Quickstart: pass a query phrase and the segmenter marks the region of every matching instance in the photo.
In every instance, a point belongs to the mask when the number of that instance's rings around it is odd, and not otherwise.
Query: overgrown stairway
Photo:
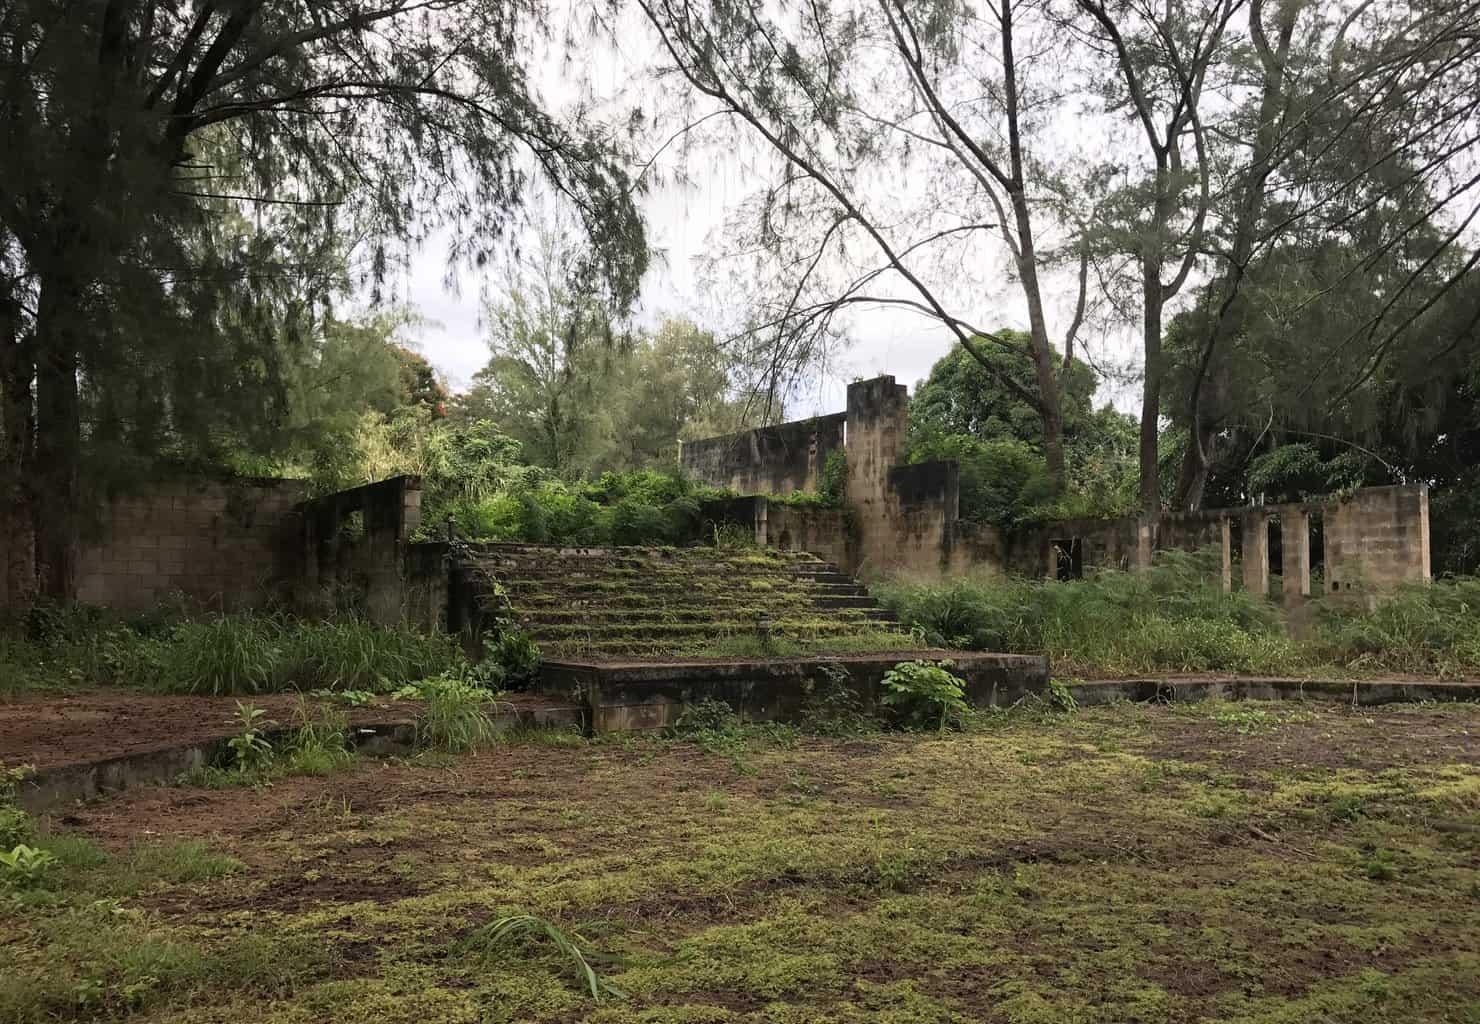
[[[813,555],[764,549],[683,548],[566,548],[512,544],[471,546],[464,555],[486,612],[512,619],[535,637],[547,659],[602,660],[698,656],[755,656],[887,649],[895,639],[908,646],[887,612],[855,580]]]

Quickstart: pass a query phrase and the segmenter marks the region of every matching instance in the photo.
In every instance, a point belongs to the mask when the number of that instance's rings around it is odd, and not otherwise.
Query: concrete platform
[[[950,660],[954,672],[967,682],[967,698],[978,707],[1009,705],[1046,687],[1050,667],[1046,657],[938,650],[907,650],[889,652],[827,656],[821,655],[764,659],[678,659],[658,661],[547,661],[542,668],[541,687],[547,695],[586,706],[592,732],[660,729],[676,722],[684,705],[710,699],[727,701],[746,721],[787,720],[798,716],[812,685],[825,682],[831,665],[845,672],[866,709],[875,705],[883,675],[902,660]]]

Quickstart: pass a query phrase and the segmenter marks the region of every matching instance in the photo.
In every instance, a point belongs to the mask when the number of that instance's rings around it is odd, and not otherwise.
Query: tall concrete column
[[[1282,590],[1287,604],[1293,604],[1310,596],[1310,526],[1308,513],[1300,507],[1287,506],[1280,509],[1282,557]]]
[[[1242,538],[1242,571],[1245,590],[1262,597],[1267,597],[1269,586],[1269,551],[1267,518],[1264,508],[1246,510],[1241,518]]]

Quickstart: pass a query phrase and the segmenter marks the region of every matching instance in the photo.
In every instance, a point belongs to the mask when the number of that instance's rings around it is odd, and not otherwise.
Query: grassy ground
[[[329,778],[285,778],[266,788],[144,790],[74,812],[45,844],[63,861],[47,887],[0,898],[0,1021],[134,1019],[156,1022],[462,1021],[729,1022],[1417,1021],[1480,1021],[1480,707],[1409,707],[1369,711],[1252,704],[1107,707],[1054,718],[1014,712],[964,735],[803,738],[784,728],[693,743],[634,738],[600,743],[545,735],[473,755],[387,763],[362,760]],[[535,934],[492,943],[486,926],[513,913],[535,913],[620,962],[591,964],[627,995],[596,1002],[557,945]]]

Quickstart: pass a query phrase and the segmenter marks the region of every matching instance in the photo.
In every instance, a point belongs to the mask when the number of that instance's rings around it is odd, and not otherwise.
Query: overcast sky
[[[645,280],[636,319],[642,325],[654,325],[669,315],[683,315],[721,335],[744,311],[716,308],[717,298],[703,288],[695,263],[708,253],[722,252],[724,220],[763,183],[769,151],[746,147],[747,135],[736,146],[721,126],[714,134],[695,134],[688,150],[668,149],[659,165],[666,180],[680,167],[688,183],[657,186],[642,199],[651,245],[659,254]],[[845,319],[850,343],[829,372],[819,375],[787,411],[796,417],[841,410],[848,380],[888,373],[913,389],[954,342],[941,324],[896,308],[859,308]],[[396,287],[397,297],[429,322],[411,332],[414,342],[455,388],[465,387],[488,359],[486,330],[481,320],[485,280],[464,269],[449,288],[444,244],[434,238],[412,261]],[[635,23],[622,45],[586,66],[586,95],[596,94],[614,110],[638,105],[651,113],[673,97],[673,82],[656,88],[644,69],[651,68],[658,54],[642,23]],[[1020,290],[997,263],[1005,256],[990,238],[983,238],[980,251],[963,255],[979,273],[975,283],[961,282],[955,300],[972,321],[990,328],[1027,326]],[[1110,337],[1080,339],[1093,362],[1123,372],[1135,358],[1134,332],[1124,331]],[[1134,411],[1140,399],[1135,383],[1102,381],[1096,404],[1112,401],[1125,411]],[[551,56],[546,62],[544,100],[568,91],[563,84],[570,65]],[[1051,293],[1065,300],[1049,313],[1052,332],[1056,313],[1067,319],[1074,281],[1046,278]],[[880,186],[909,196],[910,182],[888,179]],[[727,284],[744,292],[744,282],[731,279]]]

